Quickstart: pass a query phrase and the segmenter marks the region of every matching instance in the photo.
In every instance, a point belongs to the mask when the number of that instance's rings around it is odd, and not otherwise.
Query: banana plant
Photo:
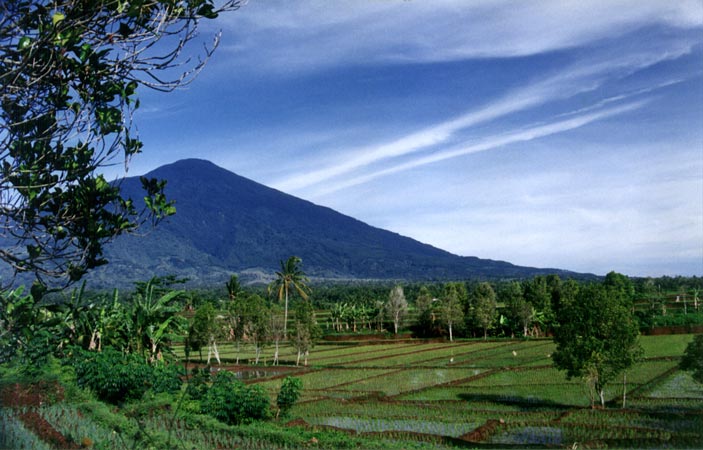
[[[164,294],[158,278],[152,278],[132,296],[132,302],[127,312],[129,316],[125,318],[132,337],[130,346],[132,351],[143,355],[151,362],[162,358],[165,352],[171,353],[170,344],[171,339],[179,333],[184,333],[187,326],[187,321],[184,317],[176,315],[180,310],[180,306],[173,303],[178,298],[185,293],[181,290],[166,290]]]

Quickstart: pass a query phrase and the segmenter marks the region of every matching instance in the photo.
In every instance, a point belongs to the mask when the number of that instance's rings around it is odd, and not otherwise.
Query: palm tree
[[[285,263],[281,260],[281,270],[275,273],[277,278],[269,285],[269,294],[275,291],[279,301],[285,299],[284,316],[284,328],[283,333],[287,336],[288,299],[290,291],[297,292],[303,299],[307,300],[309,289],[306,283],[309,281],[306,275],[298,266],[302,261],[298,256],[291,256]]]

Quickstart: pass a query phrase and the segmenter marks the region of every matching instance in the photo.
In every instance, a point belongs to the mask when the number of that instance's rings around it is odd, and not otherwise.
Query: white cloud
[[[385,143],[340,151],[335,148],[338,162],[312,171],[303,172],[274,182],[274,186],[288,192],[294,192],[338,177],[383,160],[419,152],[438,145],[445,144],[459,131],[515,113],[558,100],[565,99],[599,88],[604,84],[647,68],[663,61],[677,58],[691,51],[691,43],[676,43],[667,49],[656,47],[627,54],[599,55],[588,57],[558,72],[508,92],[500,98],[462,115],[408,134]],[[670,85],[676,81],[667,81],[646,88],[608,98],[591,107],[622,100]],[[347,181],[348,185],[358,184],[362,177]]]
[[[515,131],[498,136],[488,137],[477,143],[436,152],[426,156],[417,158],[407,162],[396,164],[389,167],[334,183],[327,183],[311,195],[314,197],[327,195],[336,191],[365,183],[380,177],[458,157],[474,153],[495,149],[519,142],[524,142],[581,127],[595,121],[638,109],[644,105],[647,101],[638,101],[591,113],[585,114],[543,125],[535,126],[522,130]]]
[[[359,1],[333,2],[318,0],[294,2],[252,1],[239,11],[221,18],[229,24],[224,42],[233,42],[229,48],[235,55],[255,64],[244,64],[269,71],[292,72],[315,70],[341,65],[387,62],[434,62],[481,58],[526,56],[584,45],[604,39],[610,39],[645,26],[663,25],[686,29],[703,25],[703,5],[697,0],[660,1],[626,0],[615,1],[602,0],[582,2],[557,0],[536,2],[487,0],[483,1]]]
[[[703,203],[703,182],[700,177],[703,159],[686,143],[665,153],[658,152],[662,143],[654,143],[649,147],[638,146],[624,153],[618,148],[586,148],[583,153],[604,155],[601,159],[587,161],[554,159],[529,166],[523,176],[512,175],[497,180],[491,175],[476,173],[466,179],[437,180],[442,189],[423,189],[423,183],[385,193],[395,205],[387,210],[387,204],[377,207],[376,223],[400,233],[459,254],[507,260],[522,265],[563,268],[600,273],[615,270],[635,275],[693,273],[703,269]],[[409,220],[396,211],[411,210],[417,205],[435,205],[426,209],[415,209]]]

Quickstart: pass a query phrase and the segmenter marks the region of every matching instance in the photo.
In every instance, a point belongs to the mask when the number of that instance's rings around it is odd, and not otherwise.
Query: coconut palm
[[[281,261],[281,270],[276,273],[276,278],[269,286],[269,295],[274,291],[279,301],[285,300],[284,313],[284,336],[287,332],[288,310],[288,303],[290,292],[297,292],[303,299],[307,300],[309,289],[306,283],[309,281],[304,272],[300,269],[299,265],[302,261],[298,256],[292,256],[285,261]]]

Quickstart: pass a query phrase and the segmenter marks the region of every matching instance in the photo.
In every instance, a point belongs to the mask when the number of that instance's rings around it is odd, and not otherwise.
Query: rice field
[[[570,380],[552,366],[551,355],[555,348],[551,340],[469,340],[453,342],[408,341],[394,342],[320,343],[311,351],[308,367],[295,367],[295,353],[291,347],[281,346],[281,367],[271,367],[273,348],[266,348],[260,365],[250,365],[255,350],[244,346],[238,350],[242,362],[237,367],[231,363],[235,358],[234,347],[221,349],[221,356],[228,360],[218,369],[236,371],[255,376],[244,381],[264,386],[273,402],[284,377],[291,374],[303,380],[302,399],[294,406],[290,417],[295,425],[291,432],[302,436],[296,443],[279,428],[259,428],[256,435],[248,435],[246,429],[208,423],[206,427],[185,417],[174,421],[170,413],[171,405],[162,405],[138,420],[138,426],[167,442],[178,443],[178,448],[290,448],[309,447],[319,433],[338,433],[358,439],[356,447],[375,442],[375,448],[443,448],[466,447],[503,448],[510,446],[540,448],[703,448],[703,387],[675,367],[692,335],[644,336],[640,339],[645,351],[644,358],[628,371],[625,385],[622,380],[611,383],[606,390],[608,408],[591,410],[588,390],[581,379]],[[63,448],[37,439],[18,417],[31,413],[35,422],[46,422],[76,448],[132,448],[137,443],[125,440],[114,430],[136,425],[111,416],[111,409],[62,403],[25,411],[0,408],[0,448]],[[314,441],[317,446],[335,449],[337,444]],[[267,433],[267,440],[260,440],[261,433]],[[623,393],[627,404],[622,408]]]
[[[315,428],[343,429],[352,434],[404,441],[426,440],[436,436],[435,445],[479,444],[483,446],[528,445],[537,447],[620,448],[703,448],[703,386],[695,383],[688,374],[676,370],[678,361],[692,335],[644,336],[640,339],[646,352],[643,359],[628,371],[625,379],[611,383],[606,390],[608,406],[605,410],[591,409],[589,393],[584,382],[578,379],[567,380],[564,374],[553,367],[551,361],[554,344],[549,340],[509,341],[461,341],[457,342],[345,346],[335,350],[329,345],[317,356],[312,353],[309,367],[298,375],[303,381],[306,393],[302,402],[294,407],[293,414]],[[278,379],[259,381],[272,392],[277,388]],[[621,408],[624,390],[626,395],[626,408]]]

